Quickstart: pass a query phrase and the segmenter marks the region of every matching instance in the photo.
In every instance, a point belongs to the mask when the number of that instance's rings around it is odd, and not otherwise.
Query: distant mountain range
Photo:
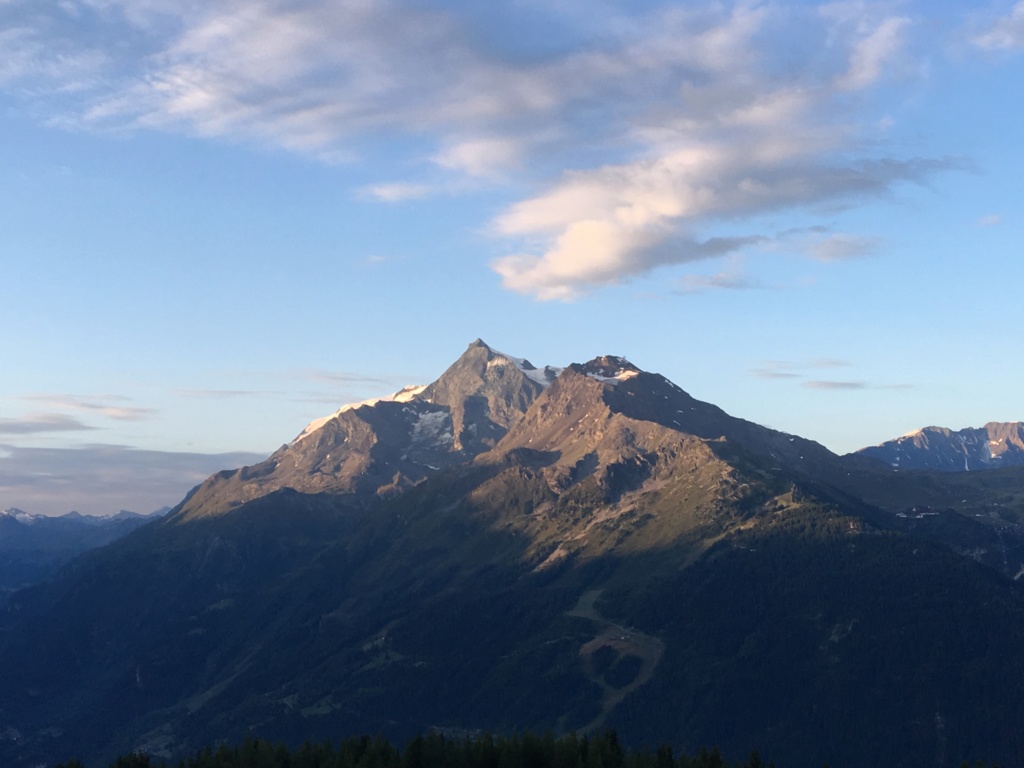
[[[399,740],[430,727],[451,734],[521,730],[589,733],[611,726],[632,746],[667,742],[691,752],[714,744],[736,759],[755,749],[781,765],[956,766],[964,759],[1015,763],[1024,746],[1024,467],[982,472],[906,472],[862,453],[839,457],[813,441],[738,419],[619,357],[606,356],[560,368],[536,366],[477,341],[433,383],[344,408],[314,422],[260,464],[216,474],[197,487],[165,517],[73,560],[51,581],[13,594],[0,619],[0,764],[18,767],[78,756],[97,762],[135,749],[173,758],[206,744],[253,735],[296,742],[367,732]]]
[[[123,510],[113,516],[99,517],[71,512],[61,516],[38,515],[11,508],[0,512],[0,606],[10,591],[51,578],[63,565],[82,552],[107,544],[154,518]],[[167,510],[160,510],[153,515],[165,514]]]
[[[1020,422],[1005,423],[991,422],[980,428],[967,428],[956,431],[940,427],[927,427],[876,446],[862,449],[860,454],[878,459],[899,469],[923,469],[950,472],[971,471],[1024,465],[1024,425]]]

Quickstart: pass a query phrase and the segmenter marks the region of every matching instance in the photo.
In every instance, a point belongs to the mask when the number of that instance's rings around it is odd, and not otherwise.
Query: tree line
[[[296,748],[251,737],[238,746],[223,745],[204,748],[192,756],[170,763],[141,752],[120,756],[109,764],[109,768],[775,768],[774,762],[765,763],[755,750],[745,761],[728,762],[716,748],[702,749],[694,756],[676,754],[671,746],[631,751],[623,749],[613,729],[591,737],[571,734],[557,738],[550,734],[539,735],[528,732],[508,737],[486,734],[470,737],[455,737],[436,732],[416,736],[400,750],[383,737],[352,737],[335,744],[331,742],[315,744],[307,742]],[[79,759],[57,764],[56,768],[86,768]],[[987,768],[981,762],[971,765],[965,762],[959,768]]]
[[[416,736],[400,750],[382,736],[349,738],[338,743],[305,743],[297,748],[253,738],[235,746],[225,745],[205,748],[190,756],[171,763],[141,752],[118,756],[108,768],[774,768],[774,764],[765,764],[755,751],[745,762],[728,763],[717,749],[702,749],[696,756],[676,755],[671,747],[666,745],[654,750],[627,751],[622,748],[614,730],[590,737],[572,734],[557,738],[550,734],[539,735],[528,732],[512,736],[481,735],[470,737],[456,737],[436,732]],[[57,764],[56,768],[86,768],[79,759]]]

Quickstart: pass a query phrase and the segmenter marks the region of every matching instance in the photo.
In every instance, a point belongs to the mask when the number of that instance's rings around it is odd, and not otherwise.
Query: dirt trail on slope
[[[598,634],[582,646],[579,651],[584,671],[588,679],[600,686],[603,692],[601,712],[595,719],[578,731],[582,734],[590,733],[602,727],[610,714],[629,694],[649,681],[664,652],[664,643],[659,639],[636,630],[613,623],[601,615],[596,608],[596,602],[603,590],[598,589],[585,592],[568,615],[591,620],[599,626]]]

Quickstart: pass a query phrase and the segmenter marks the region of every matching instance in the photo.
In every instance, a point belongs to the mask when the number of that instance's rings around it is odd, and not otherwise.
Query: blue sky
[[[930,424],[957,428],[1024,419],[1019,398],[1024,141],[1024,2],[668,2],[297,0],[0,0],[0,484],[0,504],[42,513],[142,511],[173,503],[211,471],[258,460],[340,405],[434,379],[475,337],[538,364],[562,364],[617,353],[741,417],[820,441],[841,454]]]

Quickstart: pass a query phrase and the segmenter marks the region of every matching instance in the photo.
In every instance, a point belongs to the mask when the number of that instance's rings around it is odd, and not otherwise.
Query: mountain
[[[671,743],[690,752],[715,743],[734,759],[753,750],[783,765],[881,766],[958,765],[962,759],[1014,762],[1024,751],[1024,594],[1015,576],[1024,570],[1024,470],[964,474],[899,472],[865,456],[840,457],[809,440],[741,420],[616,356],[544,370],[475,341],[436,382],[346,408],[315,422],[260,465],[215,475],[194,490],[168,516],[71,562],[55,580],[17,593],[0,616],[0,764],[21,766],[78,756],[97,761],[136,749],[173,757],[211,743],[253,736],[297,742],[374,731],[399,740],[432,727],[448,733],[617,729],[626,744]]]
[[[36,515],[13,508],[0,511],[0,606],[12,591],[51,578],[65,564],[80,553],[109,543],[149,521],[149,517],[126,511],[107,517],[92,516],[71,512],[61,516]]]
[[[330,416],[311,422],[294,440],[257,465],[218,473],[197,488],[176,513],[187,519],[219,514],[284,487],[307,493],[344,494],[362,504],[407,490],[438,471],[464,462],[493,447],[557,374],[553,368],[538,369],[528,361],[498,353],[478,339],[439,379],[428,386],[408,387],[388,397],[344,406]]]
[[[980,428],[966,428],[956,431],[941,427],[927,427],[876,446],[860,449],[859,454],[875,458],[900,469],[924,469],[951,472],[970,471],[1024,465],[1024,423],[1018,422],[1005,423],[991,422]]]

